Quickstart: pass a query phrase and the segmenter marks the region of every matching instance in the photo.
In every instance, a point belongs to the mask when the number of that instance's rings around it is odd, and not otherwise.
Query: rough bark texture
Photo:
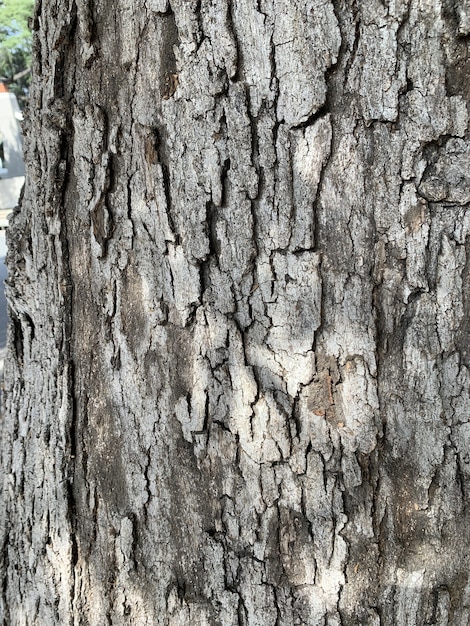
[[[466,625],[470,623],[469,540],[470,436],[470,148],[468,131],[470,6],[465,0],[235,0],[39,0],[35,15],[35,64],[27,133],[27,181],[22,202],[10,223],[8,292],[11,318],[1,450],[4,506],[0,510],[3,553],[0,614],[4,624],[241,625]]]

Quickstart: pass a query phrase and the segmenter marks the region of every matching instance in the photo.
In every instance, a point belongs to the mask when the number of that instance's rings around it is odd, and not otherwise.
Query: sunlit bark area
[[[0,620],[4,624],[215,626],[466,625],[470,622],[468,503],[470,479],[470,147],[468,129],[470,7],[441,0],[94,0],[38,0],[34,19],[35,41],[31,99],[25,124],[27,179],[22,201],[10,221],[8,298],[11,317],[0,460],[3,485]]]

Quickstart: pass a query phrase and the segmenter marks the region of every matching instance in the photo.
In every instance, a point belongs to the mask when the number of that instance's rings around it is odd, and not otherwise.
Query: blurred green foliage
[[[32,41],[32,34],[28,24],[34,9],[34,0],[0,0],[0,79],[7,83],[9,90],[16,94],[21,105],[25,101],[28,91],[30,76]]]

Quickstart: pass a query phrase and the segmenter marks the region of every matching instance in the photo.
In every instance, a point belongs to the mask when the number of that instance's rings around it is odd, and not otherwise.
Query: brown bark
[[[123,0],[55,0],[36,5],[33,79],[27,133],[25,194],[9,228],[9,302],[11,319],[0,458],[4,477],[2,522],[3,552],[0,614],[5,624],[320,625],[468,624],[470,620],[469,549],[469,238],[468,43],[470,8],[444,1],[262,0],[152,0],[139,4]]]

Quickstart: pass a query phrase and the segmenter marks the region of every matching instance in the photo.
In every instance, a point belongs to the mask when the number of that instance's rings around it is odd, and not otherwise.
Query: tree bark
[[[411,0],[260,0],[37,1],[33,79],[26,131],[27,186],[9,227],[9,341],[0,457],[3,477],[1,618],[3,624],[242,625],[467,625],[470,621],[469,553],[470,404],[470,150],[468,129],[470,8],[467,2]]]

